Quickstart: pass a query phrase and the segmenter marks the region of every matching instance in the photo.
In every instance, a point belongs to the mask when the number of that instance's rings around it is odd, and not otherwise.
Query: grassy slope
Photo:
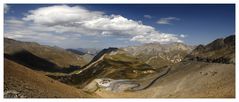
[[[50,76],[53,77],[55,79],[60,80],[60,81],[68,84],[73,85],[77,87],[82,87],[91,81],[96,78],[103,78],[122,79],[134,79],[141,78],[150,74],[155,73],[155,69],[152,67],[142,62],[135,58],[124,54],[120,54],[112,55],[107,54],[99,60],[94,61],[83,68],[87,68],[83,70],[84,71],[80,70],[74,71],[71,75],[65,76]]]
[[[106,55],[102,63],[103,63],[108,66],[105,67],[106,70],[102,71],[104,72],[100,74],[100,76],[105,77],[116,79],[129,79],[140,78],[149,74],[144,74],[141,72],[145,71],[150,70],[154,71],[153,67],[152,67],[148,65],[143,62],[142,63],[139,59],[123,54],[118,54],[114,55]]]

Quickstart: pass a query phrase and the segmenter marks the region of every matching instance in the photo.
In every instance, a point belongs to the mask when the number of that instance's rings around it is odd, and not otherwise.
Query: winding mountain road
[[[133,87],[129,90],[127,91],[136,91],[143,90],[148,88],[152,85],[160,78],[164,76],[169,73],[169,72],[171,69],[172,68],[167,68],[166,70],[160,73],[159,74],[157,77],[152,80],[147,84],[145,85],[147,86],[143,85],[142,84],[142,83],[137,86],[138,87]]]
[[[170,69],[171,70],[169,67],[167,68],[161,72],[153,76],[146,78],[134,80],[130,80],[126,79],[115,80],[111,79],[110,84],[110,85],[106,87],[104,86],[100,86],[108,89],[110,89],[110,91],[115,92],[130,91],[138,91],[146,89],[153,85],[158,79],[164,76],[169,73]],[[103,80],[105,79],[100,79]]]

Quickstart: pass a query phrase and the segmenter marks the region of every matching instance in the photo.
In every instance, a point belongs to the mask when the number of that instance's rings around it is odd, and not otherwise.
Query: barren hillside
[[[41,74],[34,71],[28,68],[18,64],[10,60],[6,59],[4,59],[4,97],[17,97],[36,98],[40,97],[45,98],[50,97],[48,98],[60,97],[64,98],[69,97],[94,97],[94,95],[91,95],[87,93],[68,85],[61,83]]]

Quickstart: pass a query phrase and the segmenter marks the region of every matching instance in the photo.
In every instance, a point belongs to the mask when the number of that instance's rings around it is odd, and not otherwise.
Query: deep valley
[[[182,43],[171,43],[167,44],[153,43],[149,43],[136,46],[132,46],[119,48],[112,47],[104,49],[100,51],[92,49],[89,50],[65,49],[58,47],[53,47],[32,42],[27,42],[19,41],[7,38],[4,38],[4,97],[7,98],[49,98],[60,97],[65,98],[69,97],[76,98],[200,98],[235,98],[235,35],[232,35],[225,38],[219,38],[206,45],[193,46]]]

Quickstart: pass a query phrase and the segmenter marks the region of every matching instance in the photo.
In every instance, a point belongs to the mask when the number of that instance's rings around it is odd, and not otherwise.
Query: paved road
[[[113,92],[120,92],[120,91],[139,91],[139,90],[143,90],[149,88],[150,86],[153,85],[159,78],[163,77],[164,75],[168,74],[169,71],[170,71],[170,68],[168,68],[163,71],[156,76],[154,76],[155,78],[153,78],[153,79],[151,78],[149,79],[149,78],[141,79],[141,80],[127,80],[127,79],[126,80],[123,80],[123,79],[122,80],[114,80],[111,82],[111,85],[109,86],[111,88],[111,91],[113,91]],[[151,81],[150,79],[152,79]],[[148,81],[149,80],[149,81]]]
[[[159,74],[159,75],[148,83],[149,84],[143,85],[141,84],[137,87],[133,87],[128,91],[136,91],[143,90],[148,88],[152,85],[160,78],[164,76],[169,73],[169,72],[171,69],[172,68],[167,68],[166,70],[160,73]]]

